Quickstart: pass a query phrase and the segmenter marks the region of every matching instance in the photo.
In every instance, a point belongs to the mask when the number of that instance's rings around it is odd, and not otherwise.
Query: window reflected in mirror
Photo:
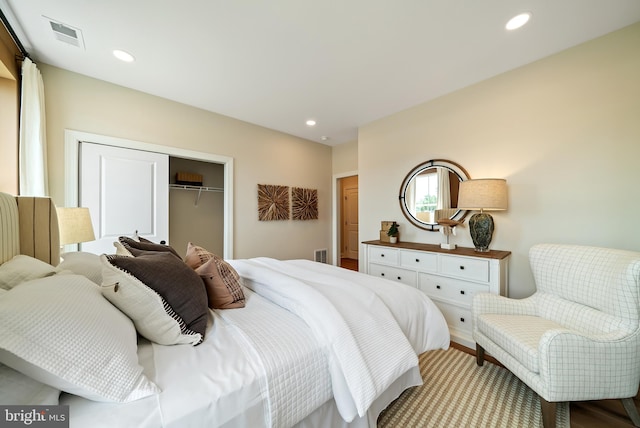
[[[466,211],[457,209],[457,202],[460,182],[469,179],[468,173],[459,165],[451,161],[436,159],[420,164],[410,171],[403,182],[400,191],[399,200],[404,215],[410,222],[420,228],[433,231],[439,229],[438,220],[443,218],[461,221],[466,215]]]

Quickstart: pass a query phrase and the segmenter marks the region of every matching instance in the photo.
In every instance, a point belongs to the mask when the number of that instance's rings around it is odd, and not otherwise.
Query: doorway
[[[338,179],[339,199],[339,218],[338,222],[339,226],[338,230],[339,266],[353,270],[358,270],[359,249],[358,216],[358,175],[353,175],[344,177]]]

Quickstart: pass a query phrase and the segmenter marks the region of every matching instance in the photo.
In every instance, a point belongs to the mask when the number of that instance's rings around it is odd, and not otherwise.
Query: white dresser
[[[507,251],[498,251],[494,250],[484,253],[475,252],[474,248],[458,248],[454,250],[444,250],[437,245],[402,242],[395,244],[379,241],[366,241],[364,255],[366,273],[382,277],[416,287],[428,295],[441,310],[448,323],[452,340],[475,350],[475,343],[472,338],[471,313],[471,301],[475,293],[486,292],[508,296],[508,264],[511,252]]]

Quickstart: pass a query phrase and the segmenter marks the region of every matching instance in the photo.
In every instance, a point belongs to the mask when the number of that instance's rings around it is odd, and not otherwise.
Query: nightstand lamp
[[[58,221],[60,237],[60,246],[65,245],[81,243],[95,240],[95,236],[91,220],[89,209],[81,207],[75,208],[57,208]]]
[[[465,210],[478,210],[481,212],[473,214],[469,220],[469,227],[471,236],[475,247],[475,251],[482,252],[488,252],[494,229],[494,225],[493,218],[486,211],[507,209],[507,191],[506,180],[502,179],[476,179],[462,181],[460,185],[458,203],[458,208]]]

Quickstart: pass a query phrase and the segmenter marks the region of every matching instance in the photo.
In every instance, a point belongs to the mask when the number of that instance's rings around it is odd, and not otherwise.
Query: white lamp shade
[[[63,245],[81,243],[95,240],[95,237],[89,210],[88,208],[77,207],[79,208],[57,208],[58,220],[60,236],[60,244]]]
[[[506,210],[508,206],[507,197],[507,191],[506,180],[502,179],[475,179],[462,181],[460,184],[458,202],[458,209],[471,210]]]

